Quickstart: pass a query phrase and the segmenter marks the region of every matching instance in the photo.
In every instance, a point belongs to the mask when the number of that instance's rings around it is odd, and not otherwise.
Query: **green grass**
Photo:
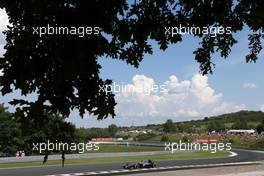
[[[168,154],[164,154],[148,156],[141,156],[121,157],[115,157],[95,158],[75,159],[66,159],[65,164],[90,164],[111,163],[117,163],[136,162],[142,160],[150,159],[153,160],[166,160],[187,159],[191,159],[212,158],[221,158],[226,157],[230,154],[229,153],[225,151],[217,151],[217,152],[213,154],[209,152],[200,151],[196,152],[188,153]],[[43,164],[40,162],[27,162],[25,163],[10,163],[0,164],[0,168],[21,167],[37,166],[41,166]],[[62,161],[58,160],[53,160],[55,161],[49,161],[44,165],[60,165]]]
[[[137,152],[154,151],[160,151],[164,150],[164,147],[150,146],[146,146],[132,145],[128,145],[128,147],[124,145],[117,145],[104,144],[100,144],[99,147],[100,149],[97,151],[88,151],[85,153],[96,153],[101,152],[99,153],[112,152]]]
[[[212,134],[210,135],[203,133],[196,136],[191,135],[189,134],[185,134],[185,135],[188,140],[188,141],[192,141],[196,139],[216,139],[224,143],[232,143],[232,148],[240,148],[258,150],[264,150],[264,137],[258,136],[250,136],[244,135],[246,136],[234,135],[226,135],[224,138],[219,136],[218,134]],[[183,135],[172,133],[168,134],[167,134],[169,141],[173,142],[177,142],[181,140],[183,141]],[[157,136],[154,136],[142,142],[157,142],[161,141],[161,135]]]

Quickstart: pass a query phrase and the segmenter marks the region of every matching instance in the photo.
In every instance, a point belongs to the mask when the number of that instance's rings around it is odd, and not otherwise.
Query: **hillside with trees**
[[[223,131],[231,129],[255,129],[255,130],[259,129],[261,130],[264,123],[264,112],[258,111],[240,111],[238,112],[230,113],[217,116],[207,117],[202,118],[204,119],[185,121],[178,122],[174,122],[170,119],[169,119],[163,124],[150,124],[146,126],[142,126],[132,127],[132,129],[150,129],[156,131],[160,131],[165,133],[174,132],[179,132],[194,133],[194,132],[198,133],[216,131]],[[131,129],[131,127],[127,127],[127,129]]]

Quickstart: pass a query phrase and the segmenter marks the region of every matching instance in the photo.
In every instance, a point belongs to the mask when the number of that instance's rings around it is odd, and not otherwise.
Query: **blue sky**
[[[264,82],[262,77],[263,73],[264,63],[262,52],[260,57],[257,63],[246,63],[245,58],[249,51],[247,47],[247,30],[235,35],[238,42],[232,49],[231,53],[227,59],[222,58],[216,55],[212,58],[216,66],[212,75],[208,75],[209,79],[209,83],[215,90],[223,92],[226,100],[247,104],[250,109],[259,109],[260,105],[264,103],[264,94],[262,93]],[[103,58],[100,61],[102,67],[101,74],[103,78],[110,78],[117,82],[130,82],[132,77],[136,74],[142,74],[155,79],[158,83],[162,83],[164,81],[171,75],[175,74],[180,79],[190,79],[194,74],[199,72],[199,65],[194,59],[193,51],[199,46],[200,39],[188,36],[186,36],[182,43],[176,45],[172,45],[164,52],[158,49],[158,45],[154,45],[154,55],[146,55],[144,59],[141,63],[139,69],[134,68],[121,61],[119,61]],[[256,88],[244,88],[242,84],[251,83],[256,85]]]
[[[175,45],[170,45],[168,49],[164,52],[159,49],[156,43],[152,41],[154,51],[153,55],[145,55],[144,59],[141,63],[138,69],[126,64],[125,62],[108,58],[100,58],[99,61],[102,66],[101,73],[101,77],[111,79],[118,84],[125,84],[133,87],[137,87],[143,84],[147,86],[152,85],[166,85],[167,89],[177,90],[175,94],[163,93],[154,93],[150,95],[146,95],[136,92],[129,93],[123,92],[116,93],[116,99],[118,104],[116,108],[117,116],[114,120],[110,118],[102,121],[97,121],[95,117],[92,117],[87,114],[82,121],[77,112],[73,111],[69,120],[78,126],[91,127],[105,127],[112,123],[119,125],[142,125],[152,123],[162,123],[169,118],[178,121],[202,118],[208,116],[237,111],[245,109],[250,110],[264,110],[264,95],[262,91],[264,87],[263,75],[264,61],[262,52],[258,61],[250,64],[245,62],[245,57],[249,51],[247,47],[248,43],[247,38],[248,30],[245,30],[235,35],[238,42],[232,49],[231,53],[227,59],[220,58],[217,54],[213,56],[213,61],[216,65],[213,74],[204,77],[199,74],[199,66],[194,59],[193,51],[199,46],[200,39],[185,35],[183,41]],[[0,97],[0,102],[6,103],[13,98],[19,96],[19,92],[15,92],[7,97]],[[3,26],[6,22],[4,11],[0,11],[1,31],[5,28]],[[3,47],[5,43],[4,36],[0,34],[0,56],[4,53]],[[27,99],[33,99],[36,97],[32,96]],[[10,107],[11,111],[14,108]]]

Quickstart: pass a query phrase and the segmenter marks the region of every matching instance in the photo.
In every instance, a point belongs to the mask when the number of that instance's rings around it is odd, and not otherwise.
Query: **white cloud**
[[[4,9],[0,9],[0,56],[4,56],[3,55],[5,51],[4,52],[4,47],[5,43],[6,43],[4,34],[2,32],[7,29],[7,25],[9,24],[8,17]]]
[[[260,109],[263,113],[264,111],[264,103],[263,105],[261,105]]]
[[[216,94],[215,95],[215,91],[208,85],[208,78],[207,76],[203,76],[199,74],[196,74],[192,79],[192,84],[191,91],[195,92],[194,93],[196,97],[197,96],[199,100],[202,104],[209,104],[217,102],[222,96],[222,93]]]
[[[0,31],[6,30],[7,28],[8,23],[9,23],[7,14],[6,13],[4,9],[0,9]]]
[[[148,93],[139,90],[148,87],[150,90],[152,86],[157,86],[155,80],[144,75],[136,75],[132,78],[132,82],[129,84],[122,84],[123,87],[130,88],[115,94],[115,98],[117,103],[115,111],[117,116],[114,119],[108,118],[102,121],[97,121],[96,118],[88,114],[85,114],[84,119],[80,120],[78,112],[72,113],[68,120],[74,123],[79,127],[106,127],[113,123],[121,126],[142,125],[157,123],[163,123],[166,119],[170,118],[175,121],[197,119],[210,116],[223,114],[224,113],[234,112],[247,109],[246,105],[243,104],[239,105],[232,102],[228,102],[224,101],[224,95],[215,91],[208,83],[208,77],[199,74],[195,74],[188,80],[180,80],[174,75],[171,76],[162,84],[157,85],[162,88],[159,92],[151,91]],[[263,106],[263,112],[264,110],[264,104]]]
[[[156,118],[164,117],[168,118],[172,118],[175,120],[184,120],[219,114],[241,110],[246,108],[245,105],[239,105],[229,102],[222,101],[223,93],[216,93],[214,89],[208,84],[208,77],[196,74],[189,80],[180,81],[175,75],[170,76],[168,80],[163,83],[160,87],[164,86],[165,91],[161,92],[155,92],[153,91],[148,94],[138,91],[121,92],[115,95],[117,103],[116,110],[117,116],[122,118],[127,117],[139,118],[139,119],[147,121],[148,123],[152,123],[151,117]],[[135,75],[132,80],[132,83],[127,85],[128,86],[138,90],[139,88],[146,87],[150,87],[156,85],[154,79],[141,75]]]
[[[222,102],[220,105],[214,108],[213,109],[213,114],[220,114],[232,112],[238,112],[236,111],[246,110],[247,108],[245,104],[237,105],[231,102]]]
[[[256,84],[252,83],[245,83],[241,86],[244,88],[253,89],[257,87]]]

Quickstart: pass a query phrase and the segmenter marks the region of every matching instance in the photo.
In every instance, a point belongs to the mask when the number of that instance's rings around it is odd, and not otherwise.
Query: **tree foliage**
[[[209,132],[215,131],[219,132],[220,131],[224,131],[226,129],[224,123],[222,123],[222,122],[218,120],[219,121],[212,121],[208,124],[207,129]]]
[[[83,135],[84,138],[81,138],[85,140],[84,141],[92,140],[92,138],[108,138],[108,137],[110,138],[111,136],[109,132],[108,128],[90,128],[86,129],[81,129],[81,132],[82,130],[84,134]],[[77,129],[77,132],[80,133],[80,129]]]
[[[0,105],[0,156],[14,156],[15,154],[20,148],[19,148],[22,142],[21,137],[21,130],[19,129],[19,125],[12,119],[11,115],[3,105]]]
[[[244,120],[239,121],[235,122],[232,126],[233,129],[249,129],[247,122]]]
[[[44,112],[45,113],[36,112],[36,114],[31,114],[27,117],[23,116],[24,111],[18,111],[12,116],[14,116],[14,120],[19,126],[22,134],[21,135],[23,139],[24,143],[23,148],[28,154],[31,154],[35,152],[35,154],[39,152],[40,151],[33,151],[33,143],[45,143],[49,141],[53,143],[68,143],[75,142],[76,138],[75,134],[75,126],[70,123],[65,121],[63,117],[59,115],[55,115],[51,116]],[[50,153],[48,150],[46,154]],[[60,151],[53,151],[56,152],[62,152]]]
[[[264,121],[263,119],[262,123],[257,126],[257,131],[260,135],[263,131],[264,133]]]
[[[116,134],[118,130],[118,127],[114,124],[112,124],[108,126],[108,130],[111,137],[115,137]]]
[[[171,0],[150,0],[138,1],[114,0],[59,0],[29,1],[15,0],[0,0],[0,8],[5,8],[11,24],[6,32],[7,40],[5,57],[0,60],[0,70],[3,70],[4,75],[0,77],[1,91],[3,95],[16,90],[21,90],[22,95],[28,95],[34,92],[39,96],[35,102],[19,101],[12,102],[31,109],[37,105],[48,112],[55,114],[59,113],[66,117],[73,108],[77,108],[82,116],[86,111],[100,119],[115,115],[114,108],[115,104],[114,95],[99,88],[111,84],[111,80],[102,80],[99,75],[101,66],[98,62],[99,57],[104,56],[114,59],[120,59],[133,66],[138,67],[145,54],[152,54],[152,47],[149,40],[156,40],[161,50],[166,50],[169,44],[175,44],[182,41],[182,35],[178,34],[173,37],[166,35],[164,28],[168,26],[178,26],[215,27],[231,27],[232,34],[219,34],[215,36],[198,34],[194,36],[201,38],[200,46],[194,51],[195,59],[200,65],[202,74],[212,73],[214,65],[211,54],[218,52],[224,59],[229,55],[232,46],[237,42],[233,35],[246,27],[250,28],[249,39],[249,46],[250,52],[246,57],[246,62],[256,62],[258,55],[262,48],[263,29],[264,23],[263,13],[264,5],[262,0],[184,0],[175,1]],[[41,37],[32,34],[32,27],[43,26],[47,24],[61,26],[98,26],[101,30],[100,35],[92,35],[81,38],[73,35],[66,35],[62,37],[57,35],[45,35]]]
[[[172,120],[170,119],[168,119],[163,125],[163,131],[166,133],[175,132],[176,128]]]
[[[7,111],[7,109],[2,105],[0,105],[0,156],[15,156],[16,151],[22,150],[25,151],[26,155],[36,154],[40,154],[39,151],[33,151],[34,144],[41,143],[47,143],[47,141],[54,143],[67,143],[76,142],[77,138],[75,126],[68,122],[65,122],[65,119],[61,116],[57,115],[55,116],[51,116],[46,114],[42,114],[37,113],[36,116],[31,115],[28,117],[23,116],[22,111],[19,111],[14,114]],[[64,154],[70,151],[45,151],[44,163],[48,158],[48,154],[51,152],[60,153]]]

